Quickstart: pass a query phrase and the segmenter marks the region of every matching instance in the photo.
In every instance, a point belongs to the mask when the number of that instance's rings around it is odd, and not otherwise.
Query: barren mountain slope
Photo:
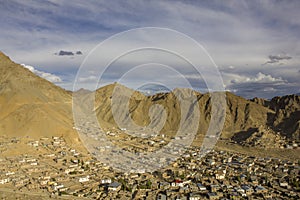
[[[232,94],[230,93],[226,93],[227,102],[225,122],[222,137],[225,138],[231,138],[235,133],[253,128],[257,128],[267,123],[268,115],[275,113],[270,109]],[[150,96],[145,96],[138,92],[134,92],[130,100],[129,108],[131,116],[135,123],[142,126],[149,125],[150,119],[148,115],[150,107],[155,104],[161,104],[165,109],[168,117],[161,132],[163,133],[170,132],[176,132],[180,122],[180,104],[173,93],[161,93]],[[96,101],[95,105],[98,118],[101,124],[105,126],[116,126],[111,109],[111,104],[112,94],[116,84],[112,84],[99,89],[96,92]],[[211,114],[211,99],[209,94],[202,94],[195,92],[199,107],[200,117],[198,133],[203,136],[206,132],[210,122]],[[132,90],[126,89],[130,92]]]
[[[11,136],[24,136],[28,135],[32,137],[53,136],[64,136],[71,141],[78,141],[78,134],[73,129],[72,94],[53,84],[35,75],[27,69],[13,62],[6,56],[0,52],[0,134],[5,134]],[[267,100],[256,98],[250,101],[226,91],[226,112],[225,121],[221,137],[225,139],[233,139],[242,144],[252,143],[251,144],[269,145],[268,139],[270,136],[275,143],[278,137],[281,141],[285,137],[289,139],[299,140],[300,122],[300,98],[296,95],[292,95],[281,97],[276,97],[269,101]],[[118,84],[111,84],[98,89],[95,93],[82,90],[75,93],[82,96],[79,106],[79,110],[95,110],[102,128],[118,127],[114,119],[112,112],[112,95],[117,85],[119,89],[115,93],[120,96],[124,95],[129,97],[129,115],[121,109],[126,103],[121,99],[114,102],[116,106],[116,111],[128,118],[132,118],[136,125],[143,127],[149,125],[152,111],[155,123],[164,122],[163,115],[156,115],[163,112],[157,107],[153,107],[153,105],[161,105],[165,110],[166,116],[166,122],[162,125],[161,133],[171,134],[175,134],[178,130],[181,119],[181,107],[180,102],[174,94],[180,90],[176,90],[166,93],[161,93],[150,96],[146,96],[143,94]],[[211,117],[211,99],[210,94],[204,94],[186,89],[194,94],[199,107],[200,117],[198,129],[198,137],[203,138],[209,126]],[[90,102],[91,96],[95,94],[95,104]],[[258,141],[262,138],[263,144]]]
[[[300,96],[298,95],[287,95],[285,96],[279,97],[275,97],[268,101],[263,99],[256,98],[251,101],[253,101],[261,105],[263,105],[269,108],[274,111],[274,113],[269,115],[267,124],[271,127],[274,131],[279,132],[284,136],[290,139],[297,140],[295,141],[300,141]]]
[[[65,136],[67,140],[77,140],[77,133],[72,129],[73,123],[72,119],[71,100],[71,93],[66,91],[59,87],[37,76],[20,65],[13,62],[4,54],[0,52],[0,134],[4,134],[10,136],[27,136],[38,138],[45,136]]]

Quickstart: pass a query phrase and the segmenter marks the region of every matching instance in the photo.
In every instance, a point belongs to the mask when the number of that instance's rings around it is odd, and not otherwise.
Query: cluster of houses
[[[263,158],[224,151],[209,151],[204,157],[200,156],[204,152],[197,147],[192,147],[181,157],[166,168],[147,173],[123,173],[115,171],[109,166],[98,161],[89,154],[82,153],[68,146],[62,137],[54,137],[52,138],[42,138],[38,140],[25,140],[19,139],[18,142],[27,144],[31,148],[37,149],[36,154],[30,155],[21,155],[9,157],[0,157],[0,187],[15,189],[21,191],[43,191],[51,195],[85,197],[97,199],[155,199],[160,200],[169,199],[180,200],[185,199],[189,200],[212,199],[270,199],[274,198],[287,199],[300,199],[300,170],[299,161],[291,161],[272,158]]]
[[[278,159],[252,157],[240,154],[221,151],[211,151],[202,159],[197,158],[197,149],[189,151],[191,154],[184,157],[173,164],[173,166],[162,174],[165,180],[162,184],[164,191],[159,194],[159,199],[272,199],[276,198],[285,199],[298,199],[300,194],[299,183],[300,179],[299,175],[300,169],[298,161],[285,161]]]

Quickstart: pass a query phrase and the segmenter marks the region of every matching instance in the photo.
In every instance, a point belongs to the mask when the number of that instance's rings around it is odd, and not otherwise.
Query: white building
[[[90,181],[89,180],[89,176],[85,176],[87,177],[83,177],[79,178],[79,182],[81,183]]]
[[[11,180],[8,178],[4,178],[6,179],[0,179],[0,184],[5,184],[9,182]]]
[[[101,184],[109,184],[113,181],[110,179],[102,179],[101,182]]]

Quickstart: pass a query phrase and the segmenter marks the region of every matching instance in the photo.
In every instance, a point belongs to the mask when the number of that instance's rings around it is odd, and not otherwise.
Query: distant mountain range
[[[69,142],[79,142],[78,133],[73,129],[74,123],[72,117],[72,93],[61,88],[37,76],[20,65],[15,63],[2,53],[0,53],[0,135],[5,134],[11,136],[29,136],[33,137],[54,136],[65,136]],[[226,92],[226,115],[225,122],[221,137],[227,140],[231,140],[245,146],[278,147],[289,140],[299,142],[300,138],[300,99],[299,95],[289,95],[281,97],[275,97],[270,100],[256,98],[248,100],[228,92]],[[176,132],[180,123],[180,105],[175,96],[167,88],[156,85],[146,85],[134,91],[124,86],[125,90],[133,92],[130,101],[129,109],[132,119],[138,124],[142,126],[149,124],[150,118],[147,114],[151,106],[155,104],[159,104],[163,106],[168,114],[166,122],[162,128],[161,133],[170,132]],[[112,84],[100,88],[95,92],[95,108],[99,122],[105,128],[117,127],[112,114],[111,105],[111,97],[114,89],[117,84]],[[200,114],[198,137],[204,137],[209,125],[211,114],[211,98],[209,94],[203,94],[194,91],[199,106]],[[81,90],[76,93],[87,97],[93,93],[86,90]]]
[[[164,93],[171,92],[171,90],[166,87],[162,85],[156,84],[145,84],[147,85],[143,85],[143,86],[138,88],[137,91],[138,91],[144,94],[149,96],[154,95],[158,93]]]

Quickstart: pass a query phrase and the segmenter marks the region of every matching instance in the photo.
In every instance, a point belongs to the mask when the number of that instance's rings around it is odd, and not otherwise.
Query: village
[[[263,158],[222,151],[209,151],[205,157],[200,157],[200,148],[192,147],[180,158],[169,166],[151,173],[126,173],[116,172],[109,166],[98,161],[89,154],[80,153],[68,146],[62,137],[51,137],[38,140],[1,138],[0,150],[4,151],[6,145],[10,143],[25,143],[38,151],[42,149],[49,153],[31,155],[21,154],[17,156],[0,158],[0,188],[7,188],[23,192],[29,192],[42,191],[52,197],[83,197],[91,199],[155,199],[159,200],[170,199],[178,200],[221,199],[296,199],[300,199],[299,174],[300,170],[299,161],[290,161],[273,158]]]

